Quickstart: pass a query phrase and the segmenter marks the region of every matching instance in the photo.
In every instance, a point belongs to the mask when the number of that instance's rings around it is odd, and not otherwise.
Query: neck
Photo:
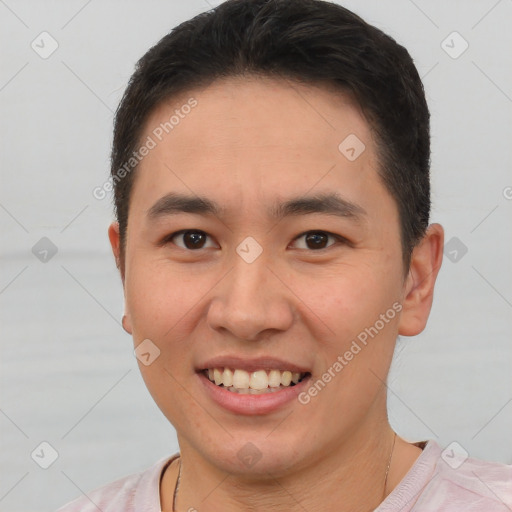
[[[300,507],[312,512],[330,509],[342,503],[344,512],[361,512],[375,509],[405,474],[421,451],[398,438],[393,450],[386,489],[385,478],[394,442],[394,433],[386,421],[385,427],[373,425],[366,429],[360,429],[343,444],[335,449],[330,446],[316,457],[310,457],[300,468],[277,475],[268,474],[257,477],[227,473],[210,463],[183,440],[180,440],[181,456],[181,475],[175,510],[180,511],[197,509],[212,512],[266,511],[270,508],[276,511],[286,511]],[[162,510],[171,511],[178,467],[162,483]]]

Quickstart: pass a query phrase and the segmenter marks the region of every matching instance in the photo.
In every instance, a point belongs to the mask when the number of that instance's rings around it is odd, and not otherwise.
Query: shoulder
[[[129,475],[89,492],[85,493],[80,497],[58,509],[57,512],[96,512],[100,510],[104,512],[112,512],[121,510],[128,512],[141,510],[154,511],[160,512],[160,501],[159,486],[162,470],[176,458],[178,453],[170,457],[162,458],[149,468],[141,472]]]
[[[374,512],[461,512],[510,512],[512,508],[512,466],[493,462],[489,462],[460,455],[451,449],[457,445],[453,443],[443,450],[434,440],[413,443],[424,450],[399,484]]]
[[[435,441],[429,441],[431,456],[436,458],[434,470],[424,490],[421,494],[413,510],[420,512],[430,510],[456,511],[463,510],[467,512],[477,511],[496,512],[510,510],[512,506],[512,466],[495,462],[490,462],[469,457],[454,453],[450,446],[442,451]]]

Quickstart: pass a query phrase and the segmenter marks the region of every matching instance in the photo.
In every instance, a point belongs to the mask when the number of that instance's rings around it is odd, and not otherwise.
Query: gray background
[[[110,252],[106,231],[112,216],[110,199],[96,200],[91,191],[107,179],[113,114],[136,60],[175,25],[212,6],[203,0],[177,1],[41,1],[0,0],[0,40],[3,58],[0,73],[1,165],[0,228],[2,233],[0,288],[1,341],[0,468],[0,510],[5,511],[50,511],[83,492],[145,467],[178,450],[175,432],[153,402],[140,376],[132,350],[132,340],[119,326],[123,308],[121,284]],[[512,314],[512,199],[512,97],[512,0],[440,0],[350,1],[342,3],[407,46],[423,78],[432,115],[432,221],[444,224],[448,245],[428,328],[418,338],[401,338],[389,380],[389,407],[392,426],[408,440],[436,439],[443,447],[456,440],[472,457],[512,463],[510,436],[512,421]],[[60,46],[45,60],[30,45],[46,30]],[[49,238],[59,251],[43,263],[31,252],[34,245],[43,237]],[[30,455],[40,463],[48,462],[52,450],[37,447],[46,440],[59,454],[49,469],[42,469]],[[464,42],[451,32],[456,31],[470,44],[467,50],[455,59]],[[47,38],[42,51],[52,48]]]

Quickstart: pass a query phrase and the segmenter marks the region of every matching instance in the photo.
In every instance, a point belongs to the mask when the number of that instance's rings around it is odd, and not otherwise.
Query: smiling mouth
[[[278,369],[266,370],[263,369],[252,372],[248,372],[242,369],[222,368],[210,368],[203,370],[203,374],[213,383],[218,386],[232,392],[242,394],[259,394],[274,393],[286,388],[294,386],[310,375],[310,372],[292,372],[288,370],[283,371]]]

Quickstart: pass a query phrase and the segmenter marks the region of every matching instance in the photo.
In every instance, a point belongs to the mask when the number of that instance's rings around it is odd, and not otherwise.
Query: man
[[[112,157],[112,172],[117,220],[109,227],[109,236],[122,279],[126,304],[123,326],[133,337],[143,378],[154,400],[176,430],[181,454],[163,459],[142,474],[125,478],[88,495],[101,510],[228,511],[296,510],[393,511],[503,510],[511,502],[512,467],[469,460],[456,472],[439,460],[440,448],[434,441],[410,443],[395,434],[387,421],[386,380],[398,335],[413,336],[424,330],[430,311],[435,281],[441,265],[444,232],[440,224],[429,225],[429,115],[420,78],[406,49],[341,6],[315,0],[233,0],[178,26],[140,60],[117,112]],[[90,503],[85,499],[62,510],[89,510]]]

